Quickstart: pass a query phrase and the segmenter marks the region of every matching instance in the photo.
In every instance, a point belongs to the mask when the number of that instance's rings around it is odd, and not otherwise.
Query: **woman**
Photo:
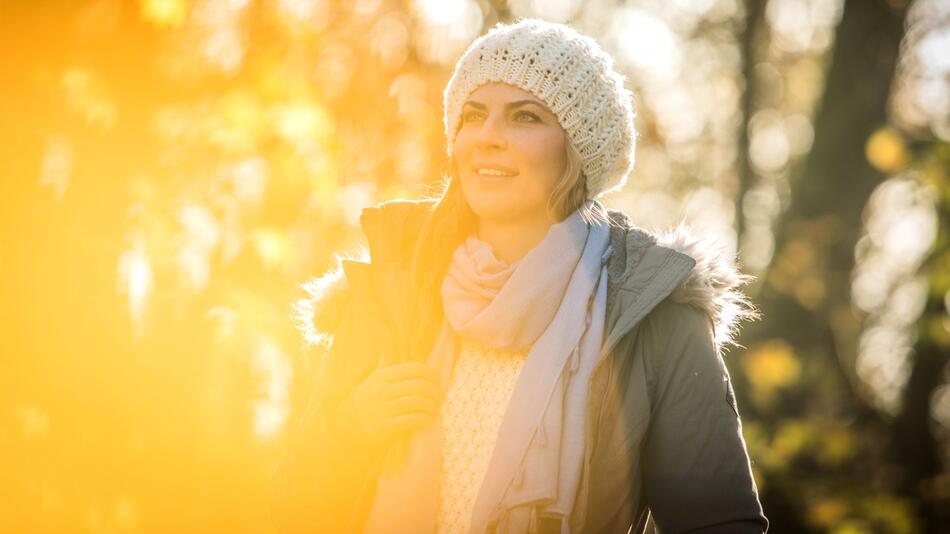
[[[424,201],[394,201],[364,210],[361,220],[369,245],[369,260],[342,260],[341,269],[306,285],[310,295],[299,307],[306,335],[330,346],[310,407],[297,426],[288,455],[273,479],[273,510],[279,530],[290,532],[523,533],[642,532],[650,517],[662,532],[764,532],[768,524],[759,503],[728,375],[718,349],[733,336],[737,321],[755,313],[737,287],[743,280],[734,267],[680,230],[662,239],[634,227],[623,213],[607,209],[595,198],[621,187],[632,167],[635,136],[631,98],[609,56],[591,39],[563,25],[530,19],[496,27],[473,43],[458,63],[445,91],[445,123],[451,172],[439,197]]]

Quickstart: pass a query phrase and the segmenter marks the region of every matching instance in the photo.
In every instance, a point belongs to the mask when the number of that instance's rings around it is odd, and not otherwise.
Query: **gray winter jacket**
[[[651,520],[660,532],[761,533],[769,527],[758,497],[742,433],[739,414],[720,348],[731,341],[739,321],[755,313],[738,287],[745,281],[731,262],[680,228],[661,238],[635,227],[622,212],[610,210],[612,255],[609,260],[605,342],[611,353],[592,373],[588,411],[587,453],[575,517],[583,518],[582,533],[641,533]],[[361,223],[368,239],[371,262],[343,259],[341,269],[305,284],[309,297],[298,305],[305,337],[330,347],[307,412],[300,417],[285,459],[274,476],[271,494],[274,519],[280,532],[359,532],[372,501],[380,456],[363,452],[338,441],[329,430],[327,413],[375,367],[379,352],[399,339],[405,296],[398,291],[408,286],[408,253],[429,206],[428,202],[394,201],[364,210]],[[559,517],[542,517],[537,532],[561,533]]]

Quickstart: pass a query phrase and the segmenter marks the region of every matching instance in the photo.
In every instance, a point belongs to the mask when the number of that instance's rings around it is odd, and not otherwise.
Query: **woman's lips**
[[[516,169],[500,164],[480,163],[478,164],[473,164],[471,168],[474,172],[478,173],[481,171],[486,171],[489,173],[513,175],[519,174]]]
[[[482,183],[491,184],[503,183],[518,175],[517,171],[506,167],[494,165],[477,165],[472,168],[474,173]]]

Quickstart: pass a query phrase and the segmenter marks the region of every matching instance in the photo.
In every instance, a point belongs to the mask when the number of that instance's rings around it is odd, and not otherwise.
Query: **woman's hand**
[[[435,374],[427,365],[417,362],[404,362],[378,367],[343,400],[332,415],[332,428],[351,443],[361,448],[377,449],[393,438],[418,430],[438,414],[441,397]]]

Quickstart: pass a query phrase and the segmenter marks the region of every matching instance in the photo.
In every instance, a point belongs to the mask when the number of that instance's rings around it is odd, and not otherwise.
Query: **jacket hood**
[[[612,219],[625,230],[628,247],[662,247],[687,255],[695,261],[695,265],[668,297],[675,302],[689,305],[706,313],[714,325],[716,341],[721,348],[730,345],[740,346],[735,342],[741,321],[758,319],[760,314],[740,288],[752,280],[752,276],[740,272],[735,259],[731,257],[714,241],[703,237],[684,223],[656,235],[634,226],[626,216],[619,212],[610,209]],[[301,285],[305,295],[293,305],[295,325],[302,333],[308,346],[318,345],[326,349],[341,317],[343,305],[350,294],[345,273],[346,262],[351,261],[366,263],[370,261],[368,249],[363,249],[354,256],[336,256],[336,265],[323,275],[309,279]],[[366,210],[379,210],[384,218],[386,211],[397,212],[386,205],[400,204],[404,201],[392,201]],[[635,264],[627,264],[628,271],[635,268]]]
[[[364,248],[354,256],[336,255],[334,266],[322,275],[310,278],[299,286],[305,295],[292,304],[293,311],[292,315],[296,328],[301,332],[308,347],[317,346],[327,349],[342,315],[343,306],[350,295],[349,288],[343,267],[344,261],[356,261],[369,263],[370,259],[368,250]]]
[[[701,237],[693,230],[683,223],[658,236],[657,245],[665,247],[690,256],[696,263],[690,272],[669,297],[674,301],[690,305],[707,313],[715,327],[716,342],[721,346],[733,345],[740,346],[735,342],[741,321],[759,319],[760,313],[740,288],[753,280],[753,276],[741,273],[735,259],[731,257],[713,240]]]

